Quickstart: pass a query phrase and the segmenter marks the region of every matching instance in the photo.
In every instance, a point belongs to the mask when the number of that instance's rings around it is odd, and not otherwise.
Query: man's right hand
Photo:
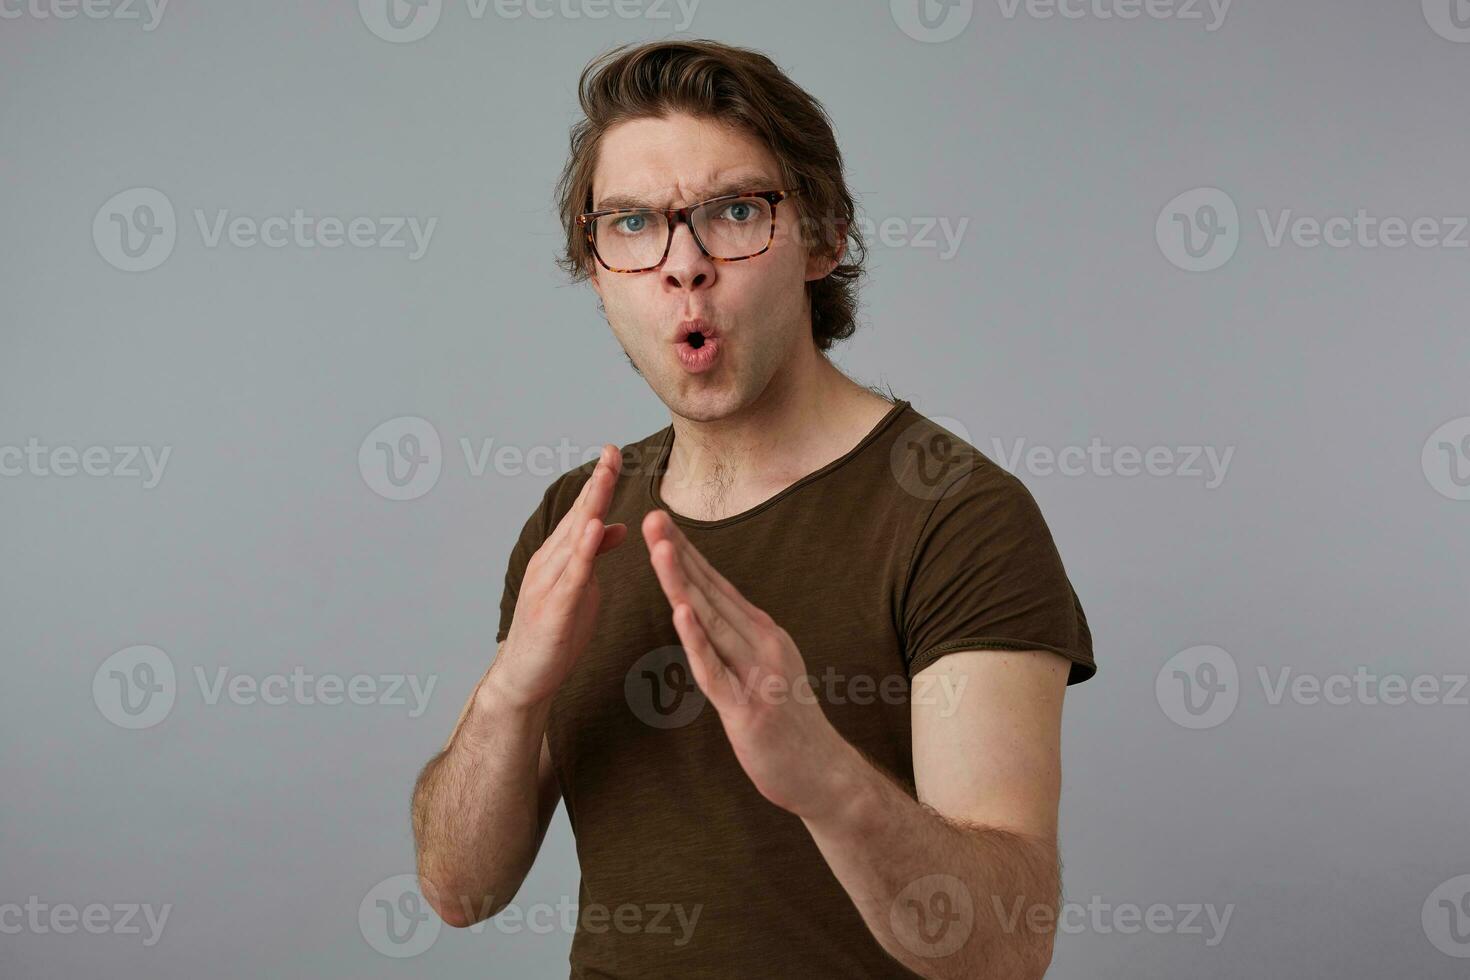
[[[604,444],[595,468],[569,511],[528,562],[517,599],[511,627],[480,691],[517,707],[533,707],[551,700],[590,639],[601,596],[594,571],[595,557],[620,545],[628,534],[626,523],[603,524],[621,466],[622,456],[615,446]]]

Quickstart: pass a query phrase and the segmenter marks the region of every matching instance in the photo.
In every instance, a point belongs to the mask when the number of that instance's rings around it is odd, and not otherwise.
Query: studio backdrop
[[[1066,893],[1050,975],[1058,978],[1463,977],[1470,968],[1467,591],[1470,574],[1470,111],[1470,10],[1462,0],[867,0],[438,0],[271,4],[194,0],[5,0],[0,5],[0,677],[0,975],[7,977],[565,977],[579,873],[564,809],[511,909],[468,930],[444,926],[416,892],[408,797],[491,658],[508,553],[523,523],[557,475],[669,424],[668,412],[626,362],[588,287],[562,278],[553,201],[584,65],[617,43],[665,37],[710,38],[765,51],[831,113],[870,248],[857,333],[832,353],[845,373],[909,401],[1020,478],[1039,502],[1092,628],[1098,675],[1065,697],[1060,839]]]

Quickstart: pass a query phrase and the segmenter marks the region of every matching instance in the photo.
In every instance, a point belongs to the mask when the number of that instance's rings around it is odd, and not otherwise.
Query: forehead
[[[779,163],[755,136],[719,121],[676,113],[664,119],[645,118],[626,121],[609,129],[600,143],[592,190],[593,209],[634,206],[673,207],[725,193],[779,188]]]

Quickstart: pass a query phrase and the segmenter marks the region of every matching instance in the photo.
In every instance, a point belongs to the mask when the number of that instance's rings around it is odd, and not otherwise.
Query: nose
[[[661,270],[666,288],[691,290],[708,287],[715,281],[716,275],[715,265],[699,246],[688,223],[682,221],[675,225],[667,257]]]

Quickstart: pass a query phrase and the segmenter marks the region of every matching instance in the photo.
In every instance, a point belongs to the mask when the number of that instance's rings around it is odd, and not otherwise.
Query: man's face
[[[811,257],[800,239],[795,204],[789,199],[776,206],[776,236],[767,252],[741,261],[716,263],[702,253],[686,223],[677,223],[668,256],[660,268],[640,273],[613,273],[594,262],[592,280],[618,343],[660,399],[678,416],[703,422],[728,416],[753,403],[811,339],[803,284],[826,275],[836,262]],[[593,187],[593,210],[625,205],[604,203],[610,198],[632,198],[649,207],[679,207],[738,190],[783,190],[777,160],[754,138],[713,121],[679,113],[664,119],[637,119],[609,129],[601,146]],[[708,320],[718,334],[715,359],[708,369],[693,373],[681,360],[675,338],[684,320]],[[730,188],[731,182],[763,177],[760,187]]]

